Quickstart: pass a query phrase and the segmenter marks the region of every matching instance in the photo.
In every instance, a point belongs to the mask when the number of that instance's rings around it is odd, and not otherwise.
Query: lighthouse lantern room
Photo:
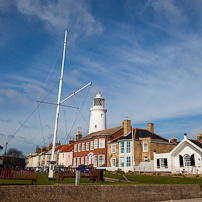
[[[106,129],[106,114],[107,110],[104,105],[105,100],[102,96],[100,92],[99,92],[93,100],[93,105],[90,109],[90,118],[89,133],[90,135],[90,133]]]

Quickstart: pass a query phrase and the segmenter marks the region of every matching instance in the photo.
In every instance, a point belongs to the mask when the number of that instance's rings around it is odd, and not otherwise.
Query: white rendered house
[[[107,128],[106,123],[106,115],[107,109],[105,107],[105,100],[102,96],[100,92],[99,92],[93,100],[93,105],[90,109],[90,119],[89,130],[89,134],[93,132],[102,131],[100,130],[105,130]]]
[[[197,174],[201,174],[202,172],[202,146],[201,142],[198,137],[198,140],[187,139],[186,133],[183,140],[170,152],[168,153],[164,153],[156,154],[154,151],[154,171],[157,172],[169,172],[174,173]]]

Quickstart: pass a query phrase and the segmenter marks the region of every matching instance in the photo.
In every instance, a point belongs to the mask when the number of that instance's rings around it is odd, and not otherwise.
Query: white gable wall
[[[168,153],[164,153],[158,154],[154,153],[154,171],[159,172],[165,172],[180,173],[178,172],[185,173],[190,173],[194,174],[198,173],[198,174],[202,173],[202,149],[193,143],[185,137],[184,137],[183,141],[175,147],[172,151]],[[184,159],[184,157],[186,154],[190,156],[191,157],[194,153],[194,157],[195,165],[193,166],[185,166]],[[167,166],[161,166],[161,159],[167,159]],[[180,154],[183,158],[183,161],[184,165],[180,167]],[[159,159],[158,162],[160,165],[157,166],[157,159]]]
[[[172,171],[173,173],[178,172],[182,172],[184,171],[188,173],[194,173],[192,174],[198,173],[202,173],[201,166],[201,154],[202,154],[200,150],[195,147],[188,142],[184,142],[176,151],[171,154],[172,158]],[[180,163],[179,156],[181,155],[183,158],[186,154],[188,154],[190,157],[193,153],[194,154],[195,166],[196,167],[190,166],[188,166],[180,167]]]

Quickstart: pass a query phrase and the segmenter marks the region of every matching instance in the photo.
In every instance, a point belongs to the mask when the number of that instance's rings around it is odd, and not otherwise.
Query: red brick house
[[[112,140],[122,136],[122,135],[126,134],[131,131],[131,121],[129,120],[124,120],[122,126],[111,128],[100,131],[94,132],[82,138],[82,136],[81,132],[77,132],[76,139],[74,143],[74,153],[73,166],[76,167],[81,164],[90,165],[88,164],[93,164],[94,167],[99,167],[107,164],[107,160],[108,148],[107,143],[108,145],[108,141],[112,141]]]

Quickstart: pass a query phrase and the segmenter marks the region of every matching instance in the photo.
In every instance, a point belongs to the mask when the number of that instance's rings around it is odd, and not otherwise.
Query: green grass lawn
[[[58,174],[54,174],[54,179],[57,179],[54,181],[49,181],[48,178],[48,174],[46,173],[39,173],[37,179],[37,185],[54,185],[58,184]],[[0,179],[0,185],[31,185],[31,180],[4,180]],[[75,183],[75,179],[73,178],[65,178],[63,181],[63,183]],[[87,183],[87,179],[83,178],[81,178],[80,182],[83,183]]]
[[[93,183],[93,181],[87,182],[87,178],[81,178],[81,183],[84,184],[105,185],[115,185],[136,184],[199,184],[202,191],[202,178],[192,178],[182,177],[166,176],[162,176],[154,175],[156,176],[151,175],[137,174],[125,174],[126,177],[130,182],[121,181],[126,179],[123,178],[123,174],[118,173],[116,174],[104,174],[104,177],[112,178],[122,180],[119,182],[105,182]],[[38,176],[37,181],[37,185],[57,185],[58,183],[57,184],[58,175],[56,174],[54,175],[55,181],[48,181],[48,174],[46,173],[39,173]],[[0,178],[0,186],[3,185],[31,185],[31,180],[1,180]],[[63,180],[63,184],[68,184],[72,183],[72,184],[76,183],[74,178],[66,178]]]
[[[163,176],[153,175],[135,174],[125,174],[126,178],[130,181],[134,182],[134,184],[199,184],[200,186],[201,191],[202,189],[202,178],[198,178],[194,177],[192,178],[188,178],[183,176],[179,177],[173,176]],[[104,176],[106,177],[118,179],[125,180],[123,177],[123,174],[118,174],[118,173],[116,174],[105,174]]]

